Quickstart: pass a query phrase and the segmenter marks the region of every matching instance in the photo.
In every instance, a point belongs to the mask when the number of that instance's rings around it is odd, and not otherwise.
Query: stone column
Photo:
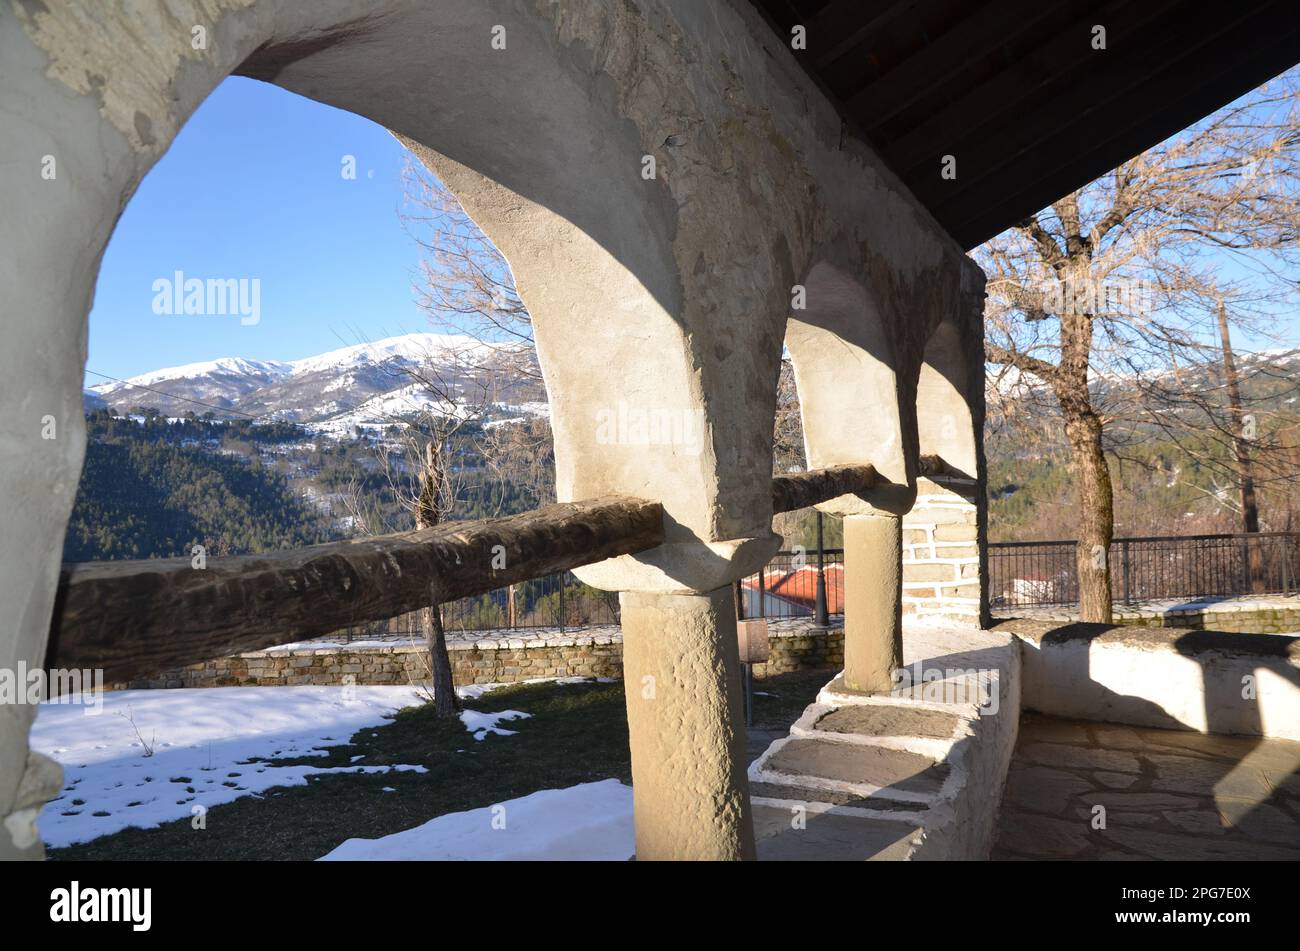
[[[872,693],[887,693],[893,685],[893,673],[902,666],[901,596],[902,558],[902,521],[896,516],[882,513],[869,515],[849,515],[844,520],[845,594],[845,685],[853,690]]]
[[[744,723],[734,601],[730,586],[704,594],[660,594],[621,592],[624,676],[632,764],[637,859],[642,860],[736,860],[756,857],[745,766],[746,734]]]

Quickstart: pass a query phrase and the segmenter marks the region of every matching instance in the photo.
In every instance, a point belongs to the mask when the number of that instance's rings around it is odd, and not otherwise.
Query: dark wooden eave
[[[1300,7],[1295,0],[1243,0],[1231,3],[1149,0],[751,0],[786,43],[795,25],[806,27],[808,48],[793,53],[840,110],[849,132],[866,139],[963,248],[975,246],[1300,62]],[[956,179],[946,180],[939,175],[943,155],[956,157]],[[1093,26],[1106,26],[1106,50],[1092,49]]]

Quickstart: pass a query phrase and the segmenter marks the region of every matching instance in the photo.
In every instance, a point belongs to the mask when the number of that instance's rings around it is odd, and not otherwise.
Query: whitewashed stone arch
[[[918,382],[916,398],[919,446],[921,456],[937,456],[949,467],[972,479],[979,469],[977,439],[969,397],[970,377],[970,358],[967,344],[955,319],[949,318],[940,323],[927,342]]]
[[[903,520],[903,611],[988,623],[986,474],[983,446],[984,400],[983,317],[984,283],[972,274],[963,280],[959,305],[944,316],[927,341],[917,388],[918,435],[922,455],[940,460],[940,469],[918,479],[916,501]]]
[[[86,355],[86,324],[98,263],[120,210],[197,105],[229,74],[239,72],[371,119],[411,142],[504,252],[536,324],[554,420],[561,499],[617,492],[662,500],[667,512],[668,545],[585,569],[582,576],[602,588],[687,599],[662,616],[682,617],[676,645],[635,660],[632,641],[651,643],[662,626],[648,601],[637,622],[645,633],[627,640],[630,663],[664,666],[681,684],[678,698],[632,729],[651,739],[669,727],[700,747],[743,755],[743,736],[736,740],[734,635],[712,594],[761,563],[779,543],[771,531],[771,418],[790,288],[815,259],[811,249],[835,240],[882,301],[884,337],[893,341],[896,367],[919,367],[919,349],[929,334],[928,299],[970,264],[864,143],[846,140],[833,107],[748,2],[637,0],[626,4],[523,4],[515,0],[139,0],[128,8],[88,0],[0,5],[0,295],[6,302],[6,347],[0,349],[0,495],[7,500],[6,531],[0,543],[0,666],[38,665],[43,657],[67,519],[84,455],[81,383]],[[675,822],[654,825],[663,837],[646,843],[647,853],[694,856],[746,854],[742,766],[714,757],[707,771],[668,755],[663,775],[636,774],[638,793],[657,785],[678,792]],[[21,767],[32,710],[0,707],[0,814],[20,827],[51,786],[45,766]],[[621,403],[699,427],[698,437],[647,445],[602,437],[600,410],[617,415]],[[40,848],[22,837],[0,835],[0,856]],[[913,479],[898,460],[881,458],[882,471],[901,486]],[[907,446],[912,399],[902,400],[899,427]],[[41,439],[42,421],[52,418],[57,438]],[[861,402],[843,424],[865,423]],[[58,170],[46,180],[40,170],[52,156]],[[904,389],[914,386],[915,372],[897,373]]]
[[[822,260],[812,267],[805,278],[806,309],[793,311],[786,328],[786,343],[793,363],[802,416],[806,452],[809,468],[866,463],[873,465],[884,483],[871,494],[871,506],[898,513],[910,508],[916,461],[914,412],[906,398],[906,378],[900,379],[896,341],[883,317],[880,302],[861,278]],[[826,504],[825,509],[842,515],[865,509],[866,503],[846,497]]]

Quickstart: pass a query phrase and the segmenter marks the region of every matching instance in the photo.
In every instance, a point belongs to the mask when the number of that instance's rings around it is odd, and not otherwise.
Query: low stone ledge
[[[1171,600],[1139,602],[1132,604],[1117,603],[1114,609],[1114,622],[1119,625],[1154,628],[1203,629],[1231,633],[1260,633],[1277,634],[1300,633],[1300,596],[1266,595],[1250,595],[1223,599]],[[1001,606],[993,610],[999,619],[1008,620],[1078,622],[1077,609],[1069,607],[1028,607],[1024,608]]]
[[[1192,729],[1204,733],[1251,735],[1300,740],[1300,637],[1164,627],[1157,628],[1019,619],[999,623],[994,629],[1012,634],[1022,643],[1025,709],[1073,719],[1097,720],[1170,729]]]

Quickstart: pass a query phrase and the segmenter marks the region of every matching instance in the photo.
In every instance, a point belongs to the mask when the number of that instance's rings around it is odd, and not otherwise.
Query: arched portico
[[[14,315],[0,366],[5,385],[0,492],[12,503],[0,554],[0,595],[6,616],[0,663],[39,665],[44,655],[62,540],[84,452],[81,393],[88,311],[100,256],[121,208],[193,110],[224,77],[236,71],[367,117],[392,130],[438,173],[506,256],[531,314],[552,409],[561,501],[615,493],[663,502],[666,544],[580,570],[585,581],[623,594],[639,856],[735,859],[753,854],[743,767],[734,614],[719,592],[763,562],[778,545],[771,531],[771,423],[784,323],[792,285],[804,273],[823,320],[797,321],[791,347],[816,413],[808,441],[813,465],[871,461],[889,481],[860,516],[897,518],[910,507],[916,471],[915,351],[929,335],[930,310],[969,262],[863,145],[841,142],[838,117],[747,6],[647,0],[640,5],[563,5],[535,10],[502,0],[272,2],[268,0],[157,2],[127,11],[88,1],[0,9],[0,126],[5,130],[0,288]],[[26,754],[31,708],[0,708],[0,854],[39,854],[30,820],[57,786],[56,770]],[[853,268],[808,269],[826,236],[835,234]],[[879,451],[861,436],[872,419],[883,419],[893,447]],[[880,321],[864,324],[867,286],[879,295]],[[865,372],[868,354],[894,376]],[[41,438],[48,417],[58,436]],[[668,86],[652,76],[687,77]],[[48,156],[58,173],[41,177]]]
[[[972,278],[964,279],[960,303],[935,329],[927,343],[916,392],[920,452],[927,469],[919,480],[916,503],[904,518],[903,602],[905,611],[974,620],[982,624],[988,621],[986,532],[985,477],[983,446],[983,282]]]

